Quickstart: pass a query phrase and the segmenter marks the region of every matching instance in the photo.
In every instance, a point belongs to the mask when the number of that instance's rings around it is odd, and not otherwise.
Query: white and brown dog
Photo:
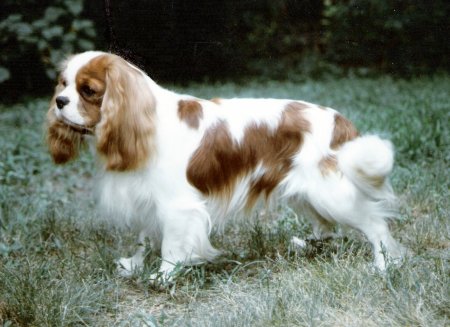
[[[54,161],[60,164],[75,158],[86,133],[93,135],[104,172],[101,177],[99,198],[100,210],[111,221],[139,229],[139,240],[149,237],[161,249],[162,261],[160,272],[168,277],[177,263],[189,265],[212,260],[219,253],[211,245],[208,237],[212,228],[223,223],[226,217],[241,210],[250,209],[261,199],[267,201],[274,196],[291,200],[296,208],[306,208],[310,214],[315,238],[330,235],[333,224],[338,223],[355,228],[365,234],[373,248],[375,266],[381,270],[385,269],[385,253],[394,258],[401,257],[401,247],[391,236],[386,220],[390,213],[387,203],[395,198],[387,178],[392,169],[394,153],[390,142],[373,135],[361,136],[349,121],[333,109],[295,100],[265,99],[221,99],[205,100],[172,92],[159,86],[142,71],[118,56],[102,52],[85,52],[72,57],[63,64],[58,85],[48,113],[48,145]],[[141,245],[134,257],[119,259],[122,272],[126,274],[143,265],[143,249]]]

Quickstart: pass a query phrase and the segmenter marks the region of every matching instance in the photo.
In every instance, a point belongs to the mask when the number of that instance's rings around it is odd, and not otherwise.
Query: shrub
[[[83,7],[83,0],[68,0],[42,1],[38,2],[31,0],[21,1],[21,5],[16,5],[14,1],[6,0],[0,6],[0,10],[5,14],[0,14],[0,46],[2,50],[0,54],[0,83],[8,81],[16,85],[21,85],[20,90],[24,92],[24,88],[31,88],[39,85],[42,80],[38,73],[45,73],[50,80],[56,77],[57,64],[69,53],[77,51],[88,50],[94,47],[93,39],[96,35],[93,23],[89,20],[80,18]],[[23,74],[24,71],[31,72],[31,74]]]
[[[448,15],[450,11],[449,1],[441,0],[434,1],[420,0],[325,0],[324,17],[323,22],[325,34],[326,58],[343,66],[362,66],[380,68],[384,71],[406,74],[433,71],[440,68],[450,69],[448,58]]]
[[[238,13],[232,24],[237,38],[233,41],[238,44],[241,52],[238,57],[243,57],[244,67],[247,72],[264,78],[279,79],[292,79],[291,72],[318,75],[326,69],[319,58],[322,42],[320,21],[323,5],[321,1],[307,0],[300,1],[290,0],[271,1],[263,0],[256,3],[242,2],[239,6]],[[316,69],[321,65],[320,72]]]

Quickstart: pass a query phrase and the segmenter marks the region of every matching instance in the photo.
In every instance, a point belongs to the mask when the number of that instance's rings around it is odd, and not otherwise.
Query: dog
[[[148,237],[161,251],[162,262],[159,272],[169,278],[177,264],[190,265],[211,261],[220,253],[210,244],[209,235],[214,227],[223,225],[228,217],[239,212],[249,213],[258,202],[267,202],[274,198],[286,199],[297,210],[307,209],[313,226],[313,238],[320,239],[332,235],[332,228],[337,223],[357,229],[365,235],[373,248],[374,266],[383,272],[387,259],[401,257],[401,246],[391,236],[386,219],[392,215],[391,204],[396,200],[388,179],[394,163],[394,151],[391,143],[375,135],[361,135],[350,121],[333,109],[298,100],[276,99],[202,99],[169,91],[158,85],[141,70],[117,55],[94,50],[72,56],[62,64],[60,76],[47,116],[47,140],[50,154],[56,164],[63,164],[76,158],[85,139],[93,139],[102,168],[98,199],[100,211],[110,221],[122,226],[132,226],[138,233],[138,250],[134,256],[118,260],[121,273],[126,276],[143,266],[144,257],[143,240]]]

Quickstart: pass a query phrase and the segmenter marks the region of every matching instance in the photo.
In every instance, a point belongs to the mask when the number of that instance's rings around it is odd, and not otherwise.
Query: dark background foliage
[[[256,76],[267,79],[289,79],[314,78],[329,74],[341,74],[351,71],[360,74],[370,74],[380,72],[408,76],[449,69],[449,25],[450,3],[445,0],[281,0],[277,1],[261,0],[228,1],[218,0],[118,0],[96,1],[70,0],[3,0],[0,4],[0,73],[1,102],[28,93],[48,92],[56,73],[57,63],[68,54],[91,49],[111,50],[125,57],[144,69],[156,80],[185,83],[197,80],[240,79],[246,76]],[[111,19],[106,18],[105,5],[108,1]]]
[[[50,81],[56,79],[58,63],[69,54],[95,47],[96,34],[94,22],[84,17],[84,11],[83,0],[1,0],[0,5],[0,91],[0,101],[6,101],[28,92],[35,93],[48,92]]]
[[[412,74],[432,72],[442,68],[449,68],[449,27],[450,1],[402,0],[391,0],[387,1],[373,0],[352,0],[350,1],[335,1],[325,8],[324,14],[326,30],[325,42],[327,45],[326,56],[328,60],[346,66],[367,66],[374,67],[383,71],[404,74]]]

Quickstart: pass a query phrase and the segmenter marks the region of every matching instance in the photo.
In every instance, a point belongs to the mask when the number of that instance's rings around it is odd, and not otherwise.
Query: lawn
[[[237,84],[232,83],[175,87],[178,91],[202,97],[269,97],[301,99],[336,108],[352,120],[362,132],[378,132],[392,140],[396,148],[396,161],[392,181],[400,202],[399,217],[390,223],[394,236],[412,253],[400,266],[390,266],[384,275],[372,270],[370,247],[360,234],[354,233],[347,237],[309,246],[299,253],[288,246],[292,236],[306,237],[311,230],[301,212],[297,213],[282,205],[274,212],[262,217],[250,217],[239,224],[229,225],[224,234],[213,234],[212,241],[216,247],[224,250],[224,256],[212,264],[185,269],[173,285],[164,289],[155,289],[147,279],[158,264],[158,255],[149,248],[144,271],[127,280],[116,275],[114,259],[132,252],[133,239],[130,233],[113,229],[98,222],[93,194],[95,183],[95,161],[87,149],[78,161],[64,166],[53,165],[44,145],[44,120],[48,99],[30,99],[15,105],[0,105],[0,323],[4,326],[300,326],[443,326],[450,324],[450,232],[449,214],[450,154],[450,76],[437,76],[397,81],[389,77],[367,78],[347,78],[299,83],[277,82]]]

